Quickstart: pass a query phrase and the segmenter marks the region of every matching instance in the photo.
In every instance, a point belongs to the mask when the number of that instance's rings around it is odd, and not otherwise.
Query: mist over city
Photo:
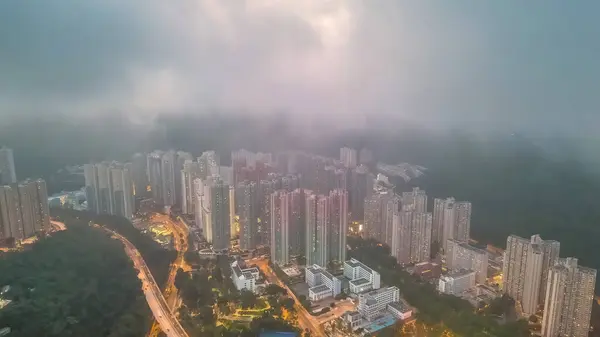
[[[267,0],[87,1],[53,0],[41,2],[4,1],[0,8],[0,337],[58,336],[91,337],[297,336],[301,337],[408,336],[580,337],[600,335],[600,296],[596,296],[600,210],[595,204],[600,187],[600,101],[596,92],[600,84],[600,2],[522,2],[338,0]]]

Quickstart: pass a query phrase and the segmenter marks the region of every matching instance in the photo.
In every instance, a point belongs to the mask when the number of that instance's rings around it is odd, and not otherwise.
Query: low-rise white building
[[[334,297],[341,293],[342,289],[342,283],[340,279],[331,274],[323,268],[317,265],[310,266],[312,267],[307,267],[305,272],[306,282],[309,286],[309,299],[312,301],[317,301],[329,297]]]
[[[394,286],[392,287],[382,288],[359,295],[358,311],[366,320],[370,321],[388,308],[388,304],[399,301],[400,297],[399,289]]]
[[[349,291],[353,293],[361,293],[370,290],[380,288],[380,274],[356,259],[353,258],[344,262],[344,276],[349,279]]]
[[[474,287],[476,283],[476,273],[471,270],[461,270],[445,276],[440,277],[438,284],[438,290],[442,293],[453,295],[458,295]]]
[[[259,277],[259,270],[255,267],[242,269],[238,263],[238,261],[234,261],[231,266],[232,270],[232,279],[234,284],[239,291],[245,289],[256,293],[257,287],[256,281]]]
[[[399,300],[401,301],[389,303],[388,306],[388,310],[396,317],[401,320],[405,320],[411,317],[412,315],[412,308],[406,304],[403,300]]]
[[[361,327],[363,323],[363,319],[361,315],[358,311],[351,311],[347,312],[343,315],[343,320],[344,320],[348,323],[349,327],[353,330],[355,330]]]

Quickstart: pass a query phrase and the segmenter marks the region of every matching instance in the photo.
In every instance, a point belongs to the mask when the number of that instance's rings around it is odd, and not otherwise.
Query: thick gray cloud
[[[462,126],[471,129],[483,127],[535,131],[595,134],[594,126],[600,121],[600,38],[600,24],[597,19],[600,4],[596,1],[459,1],[317,0],[88,0],[0,1],[0,113],[4,116],[62,113],[86,116],[118,111],[144,121],[159,113],[204,112],[209,109],[244,110],[253,113],[286,109],[299,118],[326,118],[343,120],[342,125],[360,125],[365,118],[398,119],[424,124],[433,128]]]

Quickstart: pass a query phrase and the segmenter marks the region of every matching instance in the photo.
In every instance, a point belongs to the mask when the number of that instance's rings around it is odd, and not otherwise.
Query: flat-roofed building
[[[394,286],[392,287],[381,288],[364,294],[359,295],[359,299],[358,310],[363,317],[369,321],[372,320],[386,310],[388,304],[399,301],[400,297],[398,288]]]
[[[344,276],[350,280],[349,287],[350,292],[355,293],[359,293],[373,289],[380,289],[380,274],[356,259],[352,258],[344,263]]]
[[[342,289],[342,283],[340,279],[334,276],[323,268],[317,265],[312,265],[314,266],[307,267],[305,271],[305,276],[306,282],[309,286],[309,299],[312,301],[317,301],[329,297],[334,297],[341,293]]]
[[[363,322],[363,319],[359,311],[352,311],[350,312],[346,312],[342,317],[348,324],[351,329],[354,330],[359,329]]]
[[[439,280],[438,285],[438,289],[441,293],[453,295],[457,295],[462,293],[470,289],[475,287],[476,273],[471,270],[462,270],[450,274],[446,276],[442,276]]]
[[[249,291],[256,292],[257,288],[257,282],[256,282],[259,277],[259,272],[258,268],[254,267],[250,268],[242,268],[238,261],[234,261],[231,266],[232,272],[232,279],[234,284],[239,291],[245,289]]]
[[[412,315],[412,308],[406,304],[403,300],[399,300],[401,301],[389,303],[388,306],[388,310],[396,317],[401,320],[405,320],[411,317]]]

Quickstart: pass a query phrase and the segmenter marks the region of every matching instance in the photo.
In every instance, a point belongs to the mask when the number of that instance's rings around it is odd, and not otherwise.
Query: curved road
[[[126,238],[115,232],[102,226],[96,225],[108,232],[115,238],[121,241],[125,247],[125,251],[134,263],[136,269],[140,272],[139,276],[143,284],[143,290],[147,300],[148,304],[151,309],[155,319],[158,323],[162,331],[169,337],[189,337],[184,330],[177,319],[172,313],[167,304],[160,290],[141,255],[133,245]]]
[[[152,219],[156,221],[162,221],[171,230],[175,248],[178,254],[175,260],[172,264],[169,272],[169,276],[163,292],[169,309],[174,312],[180,300],[178,295],[178,291],[174,284],[175,279],[178,269],[181,268],[185,270],[190,267],[185,263],[184,254],[187,250],[188,244],[187,240],[188,236],[188,229],[184,222],[180,220],[182,227],[179,226],[176,221],[172,220],[169,216],[158,213],[152,214]],[[160,331],[159,326],[155,320],[147,337],[157,337]]]

